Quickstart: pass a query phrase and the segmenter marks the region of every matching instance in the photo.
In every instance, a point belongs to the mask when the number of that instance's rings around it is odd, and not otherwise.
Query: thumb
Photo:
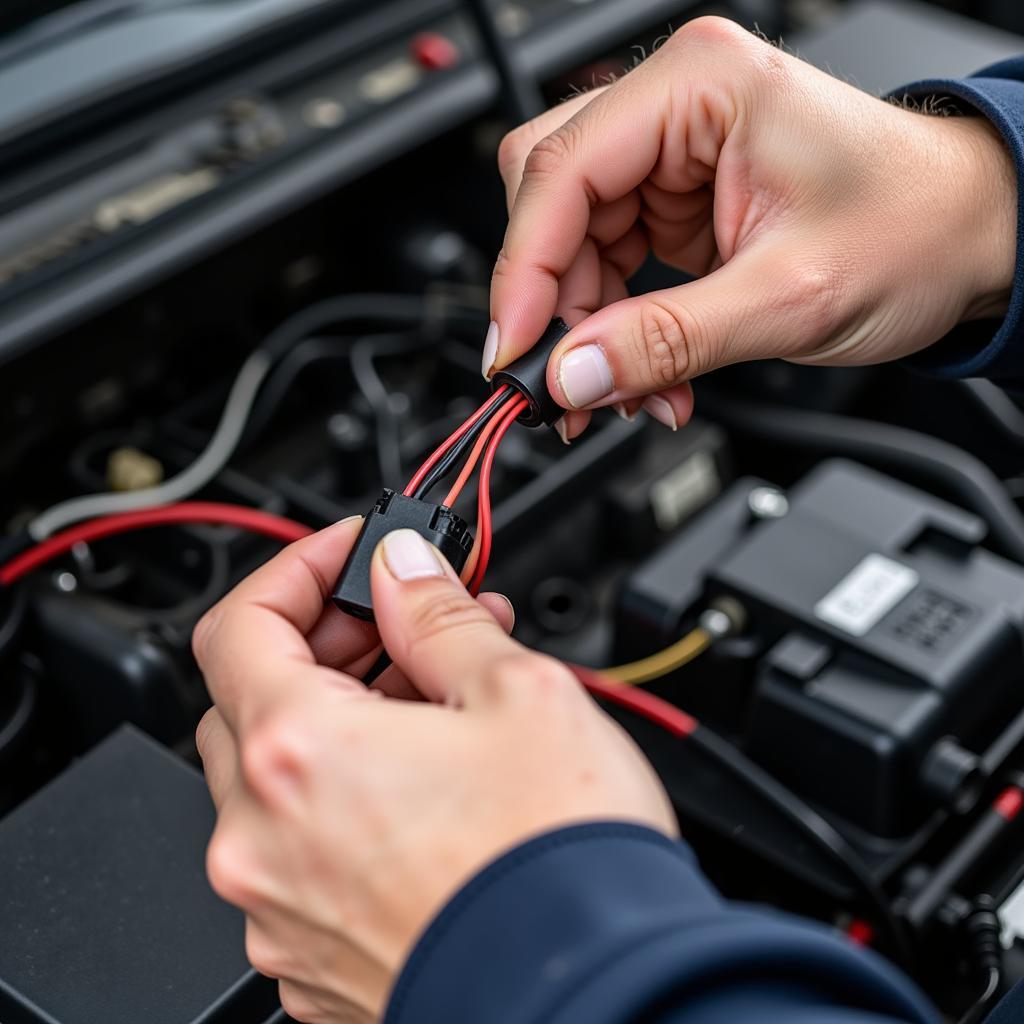
[[[810,350],[827,328],[822,322],[822,283],[806,272],[797,284],[779,271],[787,263],[777,255],[746,253],[737,256],[707,276],[683,285],[612,303],[575,326],[553,352],[548,365],[547,382],[553,396],[566,408],[594,408],[666,391],[718,367],[739,361],[802,354]]]
[[[374,554],[371,572],[372,597],[378,627],[383,644],[397,666],[429,701],[472,704],[480,687],[474,685],[497,663],[526,650],[508,636],[495,615],[471,596],[441,553],[414,531],[402,528],[385,536]]]

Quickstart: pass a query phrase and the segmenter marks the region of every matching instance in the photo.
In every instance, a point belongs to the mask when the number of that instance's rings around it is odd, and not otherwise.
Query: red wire
[[[293,520],[248,507],[208,502],[184,502],[178,504],[108,516],[76,525],[45,540],[17,556],[0,568],[0,585],[10,585],[70,550],[75,544],[91,542],[114,535],[150,527],[187,523],[231,526],[263,535],[284,543],[290,543],[311,534],[310,528]],[[644,690],[607,681],[597,671],[570,664],[571,669],[588,691],[601,699],[624,707],[681,738],[689,737],[698,728],[698,722],[680,709]],[[488,490],[490,471],[500,439],[527,403],[523,400],[512,404],[497,423],[481,469],[481,507],[486,511],[478,528],[485,548],[481,553],[474,576],[479,590],[490,547],[490,508]]]
[[[491,435],[481,464],[478,486],[478,504],[477,533],[480,543],[480,549],[475,568],[468,587],[470,593],[476,595],[481,587],[489,560],[492,540],[490,486],[490,478],[497,451],[505,434],[512,424],[529,404],[525,397],[520,397],[514,401],[499,415],[497,423]]]
[[[463,468],[442,503],[451,509],[458,498],[471,475],[498,423],[501,417],[496,417],[485,426]]]
[[[87,543],[114,535],[149,527],[173,524],[195,523],[235,526],[288,544],[312,533],[309,527],[289,519],[249,507],[209,502],[184,502],[177,504],[107,516],[79,524],[52,536],[18,555],[0,568],[0,585],[10,585],[29,573],[67,552],[78,543]]]
[[[681,709],[641,688],[615,683],[602,677],[598,671],[570,664],[569,667],[584,686],[594,696],[626,708],[657,725],[679,738],[687,738],[697,730],[699,722]]]
[[[500,396],[507,390],[508,385],[502,385],[451,435],[435,450],[421,466],[403,491],[404,496],[411,496],[430,470],[443,455],[451,448],[453,444],[466,434],[469,430],[487,411],[491,409]]]

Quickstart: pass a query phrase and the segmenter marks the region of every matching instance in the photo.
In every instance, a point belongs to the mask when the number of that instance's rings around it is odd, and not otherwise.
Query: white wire
[[[77,497],[61,502],[42,513],[29,523],[28,531],[33,539],[39,541],[74,523],[95,517],[175,503],[191,496],[211,481],[227,464],[240,441],[258,392],[272,365],[271,354],[258,348],[246,360],[235,379],[218,425],[208,444],[195,461],[177,475],[156,486],[132,492],[99,493]]]

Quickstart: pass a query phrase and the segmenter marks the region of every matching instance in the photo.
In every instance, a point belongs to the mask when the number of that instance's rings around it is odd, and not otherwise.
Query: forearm
[[[622,823],[568,828],[522,845],[484,870],[451,901],[420,940],[396,985],[386,1019],[387,1024],[410,1024],[426,1019],[516,1024],[539,1022],[606,1024],[641,1018],[664,1024],[725,1024],[756,1019],[761,1024],[920,1024],[936,1019],[912,986],[885,963],[829,931],[782,915],[742,908],[721,899],[700,872],[688,848],[654,832]]]

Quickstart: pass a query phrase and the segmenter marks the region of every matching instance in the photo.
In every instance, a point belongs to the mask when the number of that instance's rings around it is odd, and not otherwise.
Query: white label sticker
[[[905,596],[918,584],[919,576],[915,570],[879,554],[870,554],[863,559],[844,579],[815,605],[815,613],[819,618],[855,636],[863,636]]]

